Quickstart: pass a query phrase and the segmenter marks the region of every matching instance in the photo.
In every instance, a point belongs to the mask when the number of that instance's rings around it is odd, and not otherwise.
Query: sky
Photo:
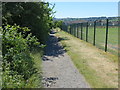
[[[56,11],[55,16],[57,18],[67,18],[65,17],[74,18],[80,18],[95,17],[107,16],[106,17],[118,16],[118,2],[55,2],[54,1],[55,5],[54,11]],[[54,3],[52,2],[51,2],[52,4]]]

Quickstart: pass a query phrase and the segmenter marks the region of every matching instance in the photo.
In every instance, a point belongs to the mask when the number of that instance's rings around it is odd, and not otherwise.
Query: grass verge
[[[35,50],[31,51],[31,56],[33,57],[34,67],[35,67],[37,72],[28,80],[28,83],[25,88],[42,88],[42,82],[41,84],[42,76],[41,77],[42,73],[41,67],[42,61],[41,57],[43,53],[42,50],[38,49],[33,49]]]
[[[109,53],[105,53],[105,52],[95,47],[91,44],[87,43],[86,42],[74,37],[71,35],[63,31],[58,31],[56,34],[57,37],[60,38],[61,38],[60,41],[62,44],[64,48],[67,52],[71,58],[73,62],[80,72],[80,73],[84,75],[85,78],[92,88],[118,88],[118,60],[117,56],[115,56]]]
[[[108,52],[109,52],[115,55],[118,55],[118,27],[109,27],[108,34]],[[97,26],[96,29],[96,41],[95,39],[96,43],[95,41],[97,47],[103,49],[104,51],[105,46],[106,32],[106,27],[101,27]],[[94,27],[89,27],[88,30],[88,42],[92,44],[93,44],[94,34]],[[83,27],[83,32],[82,30],[83,37],[82,35],[83,40],[86,40],[86,27]],[[80,38],[81,36],[81,30],[79,27],[79,34],[78,32]]]

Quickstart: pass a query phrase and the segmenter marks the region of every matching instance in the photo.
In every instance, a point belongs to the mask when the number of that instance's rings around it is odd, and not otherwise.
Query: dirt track
[[[62,47],[58,41],[57,37],[54,36],[54,34],[52,34],[49,36],[49,40],[48,40],[46,49],[45,54],[43,58],[42,66],[43,76],[43,81],[42,81],[45,88],[88,88],[90,87],[88,83],[86,82],[84,78],[79,72],[72,62],[69,56],[67,55]]]

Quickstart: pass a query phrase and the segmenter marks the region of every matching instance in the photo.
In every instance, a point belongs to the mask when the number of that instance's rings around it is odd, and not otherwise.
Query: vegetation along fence
[[[105,20],[101,20],[89,21],[76,23],[74,22],[75,23],[69,22],[65,23],[64,21],[64,24],[62,26],[62,30],[63,30],[78,38],[82,39],[80,40],[85,40],[85,41],[90,43],[99,48],[105,50],[105,52],[111,52],[113,54],[118,55],[118,48],[119,50],[118,45],[118,22],[117,20],[107,19],[103,19]]]

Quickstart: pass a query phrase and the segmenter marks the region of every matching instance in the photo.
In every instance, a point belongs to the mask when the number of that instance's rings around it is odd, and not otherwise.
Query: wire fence
[[[98,20],[86,22],[74,23],[64,23],[62,26],[62,30],[63,30],[78,38],[80,38],[80,39],[90,43],[99,48],[104,50],[105,52],[109,52],[113,54],[118,55],[118,49],[119,49],[118,46],[118,21],[108,20],[110,19],[107,19],[103,20]]]

